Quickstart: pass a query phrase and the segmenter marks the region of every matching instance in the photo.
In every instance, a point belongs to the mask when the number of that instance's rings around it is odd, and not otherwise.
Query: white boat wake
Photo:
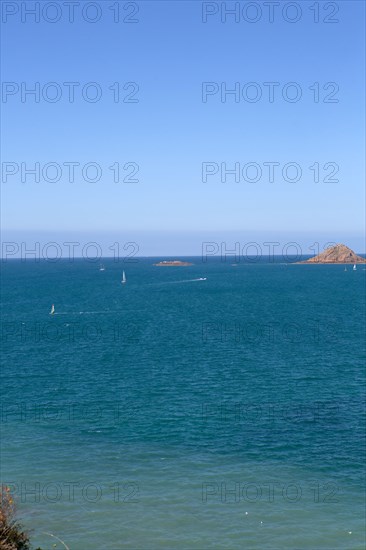
[[[118,313],[118,311],[113,311],[109,310],[107,311],[89,311],[69,312],[55,312],[54,311],[53,316],[62,315],[74,315],[93,314],[107,314]]]
[[[170,281],[160,282],[154,283],[150,283],[147,285],[152,286],[157,286],[164,285],[177,284],[195,282],[202,281],[206,281],[207,279],[206,277],[202,277],[200,278],[190,279],[186,280]]]

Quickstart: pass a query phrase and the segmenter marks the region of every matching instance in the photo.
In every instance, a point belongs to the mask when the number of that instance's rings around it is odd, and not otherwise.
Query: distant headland
[[[356,254],[355,252],[345,245],[341,243],[327,249],[323,252],[305,261],[297,262],[295,263],[302,264],[355,264],[366,263],[366,259]]]
[[[190,266],[194,264],[187,262],[177,260],[166,260],[152,265],[159,266]]]

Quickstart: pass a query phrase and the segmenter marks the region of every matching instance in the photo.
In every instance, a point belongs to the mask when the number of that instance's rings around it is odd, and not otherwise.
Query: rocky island
[[[166,260],[152,265],[159,266],[190,266],[194,264],[187,262],[177,260]]]
[[[355,264],[366,263],[366,259],[358,255],[352,250],[344,244],[336,244],[336,245],[327,249],[323,252],[305,261],[297,262],[295,263],[304,264]]]

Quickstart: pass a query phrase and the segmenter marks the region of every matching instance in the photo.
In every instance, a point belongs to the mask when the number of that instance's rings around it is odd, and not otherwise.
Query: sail
[[[124,270],[122,276],[122,281],[120,282],[125,283],[126,283],[126,276]]]
[[[55,310],[55,308],[53,304],[52,304],[50,313],[51,315],[54,314]]]

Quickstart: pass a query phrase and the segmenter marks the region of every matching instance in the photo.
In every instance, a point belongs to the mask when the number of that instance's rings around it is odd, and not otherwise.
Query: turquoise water
[[[23,524],[32,531],[32,541],[45,549],[65,547],[49,533],[62,540],[72,550],[245,548],[250,549],[364,549],[364,370],[365,350],[363,342],[365,271],[361,265],[356,272],[337,266],[309,266],[266,262],[234,265],[213,259],[204,264],[197,257],[190,268],[154,268],[152,258],[125,265],[105,259],[105,272],[92,262],[8,262],[3,264],[2,395],[2,480],[13,487]],[[127,285],[120,285],[122,269],[126,270]],[[53,302],[57,315],[47,315]]]

